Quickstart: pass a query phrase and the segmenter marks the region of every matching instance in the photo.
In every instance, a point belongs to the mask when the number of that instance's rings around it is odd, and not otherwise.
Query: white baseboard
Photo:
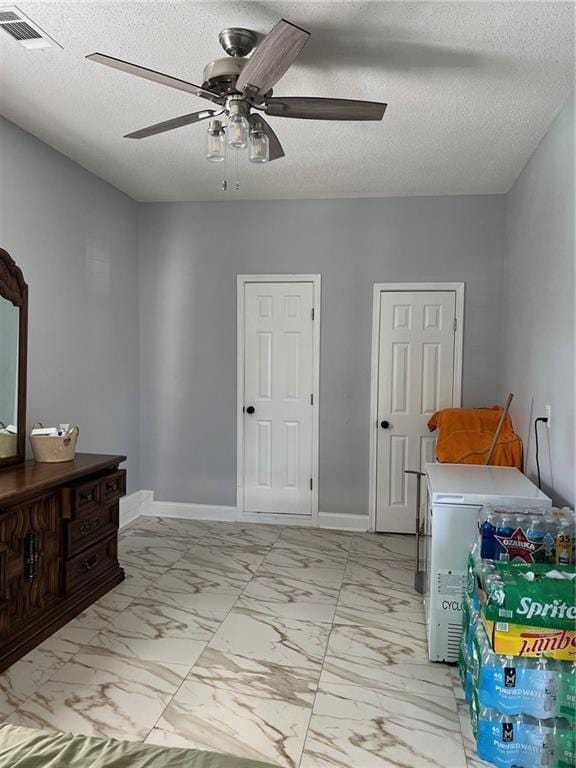
[[[290,526],[313,527],[312,517],[280,515],[244,512],[239,517],[236,507],[188,503],[168,502],[154,500],[153,490],[139,490],[120,500],[120,527],[123,527],[141,515],[196,520],[255,523]],[[369,527],[369,517],[365,515],[348,515],[319,512],[319,528],[357,532],[366,532]]]
[[[147,515],[162,517],[197,520],[208,520],[231,522],[235,522],[237,518],[236,508],[227,506],[208,505],[189,503],[166,502],[154,500],[142,514]]]
[[[119,525],[120,529],[127,525],[141,515],[141,503],[143,491],[136,491],[120,499]]]
[[[349,515],[333,513],[327,513],[319,512],[319,528],[357,532],[366,532],[369,528],[369,519],[368,515]]]
[[[151,509],[154,502],[154,495],[153,491],[149,490],[140,490],[141,497],[141,501],[140,514],[146,516],[152,515]]]
[[[237,519],[241,522],[266,524],[288,526],[313,527],[313,522],[311,516],[304,516],[281,514],[272,514],[248,512],[242,512]]]

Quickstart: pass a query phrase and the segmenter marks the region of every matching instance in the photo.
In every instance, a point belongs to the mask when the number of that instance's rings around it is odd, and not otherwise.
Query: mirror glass
[[[16,306],[6,299],[0,296],[0,459],[17,456],[18,393],[19,324],[20,318],[20,308]]]

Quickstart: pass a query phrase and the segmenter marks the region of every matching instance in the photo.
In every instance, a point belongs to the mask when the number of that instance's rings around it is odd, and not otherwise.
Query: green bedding
[[[203,751],[161,747],[140,743],[38,730],[3,724],[0,728],[0,768],[275,768],[270,764]]]

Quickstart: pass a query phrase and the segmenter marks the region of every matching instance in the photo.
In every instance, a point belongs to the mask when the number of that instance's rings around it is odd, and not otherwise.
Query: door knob
[[[254,413],[255,412],[255,408],[252,406],[248,406],[246,409],[246,413],[250,414],[250,415]]]
[[[382,420],[380,424],[381,428],[386,429],[388,429],[390,425],[389,421],[385,420]]]

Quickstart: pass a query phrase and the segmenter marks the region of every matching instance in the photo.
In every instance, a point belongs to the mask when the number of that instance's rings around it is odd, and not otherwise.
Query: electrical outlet
[[[545,410],[545,416],[547,419],[546,425],[548,429],[550,429],[551,423],[551,406],[547,403],[544,408]]]

